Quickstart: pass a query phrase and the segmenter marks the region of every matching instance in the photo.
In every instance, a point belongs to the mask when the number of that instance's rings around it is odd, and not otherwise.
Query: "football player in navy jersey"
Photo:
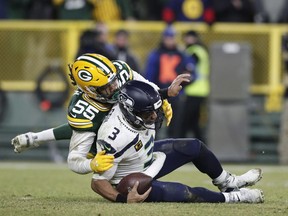
[[[215,155],[206,147],[204,143],[197,139],[167,139],[154,142],[155,136],[155,131],[162,121],[162,99],[159,93],[149,83],[135,80],[126,83],[119,93],[118,96],[119,103],[115,104],[112,109],[103,122],[98,131],[96,145],[97,143],[97,151],[101,151],[105,150],[107,155],[114,155],[114,166],[105,172],[99,173],[94,173],[91,184],[93,190],[105,198],[111,201],[132,203],[133,202],[202,202],[217,203],[224,202],[233,203],[237,202],[254,203],[260,203],[264,201],[264,196],[262,191],[258,189],[249,189],[244,187],[253,185],[261,179],[262,173],[260,168],[252,169],[240,176],[235,176],[224,170]],[[214,192],[202,187],[190,187],[181,183],[171,182],[164,182],[157,180],[183,165],[192,162],[200,172],[207,174],[211,178],[214,185],[218,187],[221,192]],[[137,193],[137,187],[139,183],[136,183],[131,191],[126,196],[118,192],[115,187],[121,180],[124,176],[137,172],[142,172],[152,177],[153,179],[151,188],[141,195]],[[81,134],[75,134],[75,136],[82,138]],[[83,155],[87,152],[83,149]],[[79,157],[81,157],[80,150]]]

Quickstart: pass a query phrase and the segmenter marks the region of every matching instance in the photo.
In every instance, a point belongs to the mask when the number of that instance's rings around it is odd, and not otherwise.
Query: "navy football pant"
[[[226,202],[223,194],[219,192],[214,192],[201,187],[193,187],[193,188],[183,184],[174,182],[164,182],[155,180],[166,175],[185,164],[192,162],[202,173],[206,173],[209,177],[213,179],[217,177],[222,173],[223,169],[220,163],[216,157],[199,139],[168,139],[156,141],[154,145],[154,151],[164,152],[166,155],[166,159],[162,168],[158,174],[154,179],[152,183],[152,190],[147,199],[145,200],[148,202]]]

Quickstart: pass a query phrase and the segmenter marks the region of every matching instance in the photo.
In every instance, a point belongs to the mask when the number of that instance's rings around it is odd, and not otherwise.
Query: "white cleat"
[[[255,189],[242,188],[237,191],[233,191],[228,193],[229,200],[227,201],[230,203],[235,203],[239,202],[244,203],[263,203],[264,201],[264,195],[262,190],[256,189]]]
[[[242,175],[238,176],[228,173],[226,180],[221,183],[218,183],[214,181],[212,181],[214,185],[218,187],[220,191],[224,192],[228,192],[233,190],[235,189],[239,189],[244,187],[251,186],[257,183],[262,177],[262,170],[259,168],[254,168],[256,169],[252,169]]]
[[[32,135],[34,134],[30,132],[23,134],[17,136],[11,140],[11,143],[14,147],[14,152],[19,153],[20,153],[31,148],[34,148],[39,146],[39,144],[40,143],[36,142],[36,137]]]

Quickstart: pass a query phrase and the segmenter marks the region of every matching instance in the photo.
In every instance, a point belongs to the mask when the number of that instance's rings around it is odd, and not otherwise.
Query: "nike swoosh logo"
[[[76,118],[76,114],[72,114],[70,111],[70,115],[74,118]]]
[[[106,147],[108,146],[104,145],[104,149],[108,151],[111,151],[111,147]]]

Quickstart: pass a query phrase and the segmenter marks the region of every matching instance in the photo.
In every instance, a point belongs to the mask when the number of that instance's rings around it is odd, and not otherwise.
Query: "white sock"
[[[225,202],[228,203],[234,203],[241,202],[241,195],[240,191],[232,191],[234,192],[230,192],[228,193],[224,192],[221,194],[223,194],[225,198]]]
[[[221,193],[223,194],[225,198],[225,202],[228,203],[230,202],[230,194],[225,192]]]
[[[54,133],[53,132],[53,128],[49,129],[39,132],[35,133],[33,133],[33,136],[36,142],[54,141],[55,139]]]
[[[213,183],[216,184],[224,182],[226,180],[228,173],[226,170],[223,170],[222,172],[217,178],[213,179]]]

